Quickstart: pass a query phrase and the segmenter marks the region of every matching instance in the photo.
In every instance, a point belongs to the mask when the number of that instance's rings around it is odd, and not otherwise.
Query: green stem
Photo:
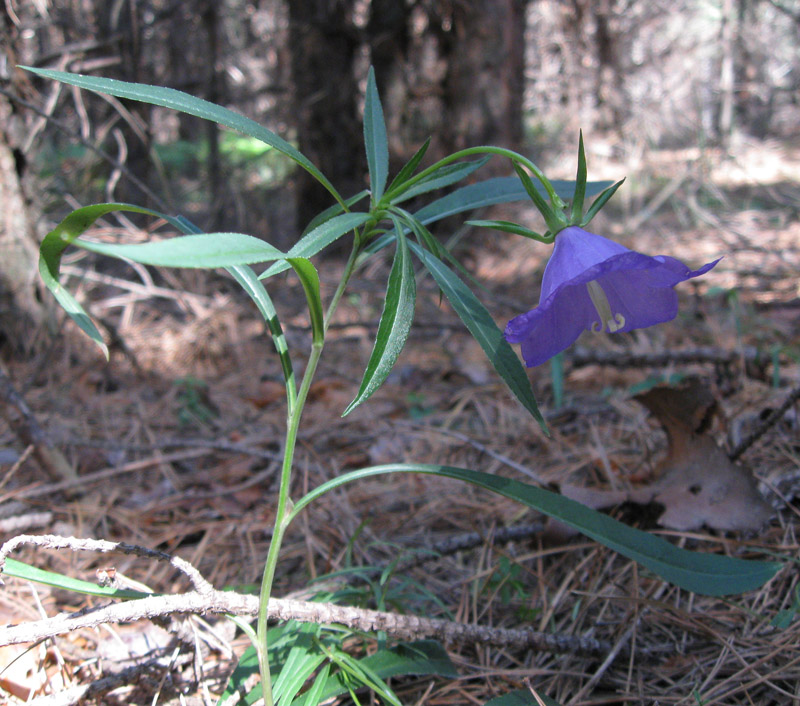
[[[265,706],[273,706],[273,698],[267,646],[268,607],[281,546],[285,531],[294,515],[292,502],[290,496],[291,474],[299,424],[310,387],[322,353],[324,342],[324,338],[313,343],[308,362],[293,405],[290,405],[287,418],[287,427],[273,535],[270,544],[262,578],[256,629],[257,639],[256,647],[258,655],[263,697]],[[329,323],[344,293],[347,284],[354,270],[358,254],[364,241],[363,234],[356,232],[353,248],[347,263],[341,280],[333,296],[324,320],[323,330],[327,331]]]

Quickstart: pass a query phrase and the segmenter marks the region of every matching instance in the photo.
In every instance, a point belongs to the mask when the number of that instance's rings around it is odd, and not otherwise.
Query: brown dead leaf
[[[758,492],[756,481],[749,470],[732,462],[707,432],[716,411],[716,403],[710,390],[694,377],[678,387],[659,386],[635,398],[652,412],[665,429],[668,439],[667,457],[658,465],[659,480],[654,484],[652,500],[664,506],[665,510],[658,520],[662,526],[680,530],[697,529],[704,525],[714,529],[753,531],[760,529],[772,514],[772,509]]]
[[[594,509],[607,509],[628,502],[644,506],[654,502],[665,508],[657,520],[661,526],[678,530],[693,530],[703,526],[724,531],[754,531],[760,529],[772,516],[773,510],[758,492],[756,480],[748,469],[732,462],[708,432],[717,411],[716,401],[710,390],[699,379],[693,378],[676,387],[660,386],[634,397],[651,411],[665,429],[668,439],[668,454],[657,466],[655,483],[633,489],[607,490],[570,484],[560,484],[561,494]],[[568,535],[572,532],[553,522],[554,533]]]

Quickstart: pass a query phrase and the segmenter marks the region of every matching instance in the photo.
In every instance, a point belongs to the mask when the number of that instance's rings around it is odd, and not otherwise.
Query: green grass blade
[[[39,583],[61,589],[83,594],[111,598],[134,599],[142,598],[154,595],[155,594],[125,589],[118,589],[98,585],[93,583],[37,568],[13,559],[7,558],[3,567],[3,576],[7,576]]]
[[[305,703],[316,706],[323,702],[323,695],[325,687],[330,677],[331,667],[331,663],[326,663],[318,673],[312,686],[303,696]]]
[[[310,231],[296,243],[287,253],[285,257],[300,257],[309,258],[318,253],[343,235],[357,228],[367,222],[372,216],[368,213],[354,213],[344,213],[329,219]],[[277,262],[258,276],[261,280],[286,270],[291,266],[286,262]]]
[[[246,134],[272,147],[287,156],[308,172],[328,190],[338,202],[342,202],[342,198],[330,182],[309,159],[288,142],[260,124],[233,111],[174,89],[54,70],[22,67],[35,74],[92,91],[164,107],[208,120]]]
[[[547,434],[546,423],[535,400],[528,377],[517,356],[484,306],[458,276],[440,260],[422,249],[414,246],[414,251],[432,275],[454,309],[486,354],[488,359],[511,391],[539,424]]]
[[[722,555],[688,551],[675,546],[659,536],[635,529],[559,494],[504,477],[456,467],[422,464],[392,464],[372,467],[345,474],[323,484],[299,500],[292,511],[291,519],[308,504],[325,493],[346,483],[377,475],[399,472],[426,473],[468,482],[522,503],[558,520],[600,543],[639,563],[667,581],[681,588],[703,595],[721,596],[741,593],[759,588],[772,578],[781,567],[781,563],[739,559]]]
[[[392,369],[406,342],[414,317],[416,298],[416,289],[414,271],[405,235],[398,229],[397,247],[387,286],[384,305],[372,353],[369,360],[357,395],[344,411],[345,416],[367,399],[381,386]]]
[[[383,195],[388,175],[388,165],[389,159],[387,135],[383,112],[376,84],[374,68],[370,67],[368,74],[365,101],[363,128],[370,182],[373,203],[378,203]]]
[[[326,656],[316,646],[314,638],[318,636],[321,630],[321,626],[316,624],[306,624],[299,627],[297,631],[291,647],[273,682],[272,689],[276,704],[290,704],[308,679],[312,676],[315,670],[326,660]]]
[[[444,649],[438,642],[429,639],[412,643],[402,643],[387,650],[381,650],[356,662],[368,675],[383,680],[404,675],[427,676],[439,676],[447,678],[457,678],[458,674]],[[316,694],[317,700],[311,702],[306,694],[294,701],[293,706],[317,706],[317,704],[347,692],[348,684],[344,675],[338,671],[328,679],[323,689]]]

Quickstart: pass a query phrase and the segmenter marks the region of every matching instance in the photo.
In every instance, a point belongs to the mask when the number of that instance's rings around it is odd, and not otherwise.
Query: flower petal
[[[512,343],[520,343],[523,357],[529,368],[541,364],[573,343],[584,329],[607,330],[625,332],[637,328],[644,328],[673,319],[677,315],[678,299],[673,287],[680,282],[703,274],[716,265],[719,260],[715,260],[694,271],[675,258],[664,256],[651,257],[628,249],[614,242],[576,227],[568,227],[558,234],[552,256],[545,269],[540,303],[538,307],[511,320],[505,329],[505,338]],[[603,318],[611,317],[611,322],[602,320],[597,307],[604,310]],[[587,285],[593,282],[594,299],[594,304]]]
[[[621,254],[633,252],[623,246],[606,238],[588,232],[576,227],[568,227],[556,235],[553,253],[546,266],[543,276],[541,298],[546,300],[559,285],[572,279],[593,267]]]
[[[521,353],[528,367],[537,366],[570,346],[587,326],[586,322],[592,318],[598,318],[584,285],[580,285],[584,291],[582,296],[578,286],[568,287],[551,297],[546,304],[538,307],[509,321],[504,334],[509,343],[521,343]]]

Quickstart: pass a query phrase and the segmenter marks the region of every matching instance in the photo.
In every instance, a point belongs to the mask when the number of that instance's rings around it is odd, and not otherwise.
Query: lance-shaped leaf
[[[428,204],[415,213],[415,217],[425,224],[437,221],[455,214],[492,205],[529,199],[528,193],[518,177],[495,177],[462,187]],[[571,198],[574,190],[574,181],[552,181],[552,185],[558,195],[563,198]],[[609,185],[609,182],[589,182],[586,189],[587,196],[594,195]],[[533,186],[545,198],[546,193],[539,183],[533,181]]]
[[[427,151],[431,141],[430,136],[417,151],[400,170],[388,187],[387,192],[390,192],[400,185],[404,183],[411,177]]]
[[[385,380],[395,363],[406,342],[413,321],[416,298],[416,292],[414,272],[407,242],[400,226],[397,224],[398,239],[394,260],[388,281],[383,312],[380,321],[372,353],[369,360],[357,395],[344,412],[343,416],[347,415],[376,391]]]
[[[371,217],[369,213],[362,213],[344,213],[329,219],[310,231],[304,236],[286,253],[286,257],[300,257],[309,258],[318,253],[346,233],[351,231],[367,222]],[[259,275],[260,280],[269,277],[286,270],[290,265],[286,262],[277,262]]]
[[[60,263],[64,251],[101,216],[117,210],[153,215],[160,215],[148,209],[121,203],[106,203],[77,209],[67,216],[51,231],[46,235],[40,247],[39,272],[44,283],[65,311],[76,323],[100,348],[107,360],[109,356],[108,349],[93,322],[82,306],[59,281]]]
[[[340,203],[342,198],[330,182],[307,157],[285,140],[258,123],[226,108],[174,89],[99,77],[94,77],[54,70],[21,67],[38,75],[99,93],[106,94],[173,109],[177,111],[196,116],[239,131],[271,146],[291,159],[308,172],[328,190]]]
[[[81,248],[104,255],[128,259],[141,264],[170,267],[209,269],[272,261],[286,257],[284,253],[263,240],[246,234],[230,232],[221,232],[179,236],[159,241],[131,244],[106,243],[81,240],[73,243]]]
[[[388,173],[388,144],[383,112],[376,84],[374,68],[370,67],[368,75],[365,100],[363,128],[367,159],[373,203],[378,203],[383,195]]]
[[[333,218],[345,212],[349,212],[348,209],[369,195],[369,190],[365,189],[350,197],[344,201],[344,204],[336,203],[325,209],[314,217],[306,226],[300,237],[304,237],[319,226]]]
[[[324,339],[324,317],[321,300],[319,276],[313,264],[307,258],[287,258],[287,261],[294,270],[300,280],[306,297],[309,310],[313,344],[321,345]]]
[[[411,243],[412,248],[429,271],[455,311],[484,351],[492,365],[512,392],[539,424],[545,433],[548,433],[546,423],[539,410],[526,373],[518,358],[495,323],[488,311],[461,279],[440,260],[430,253]]]
[[[247,265],[237,265],[226,268],[253,301],[264,319],[270,331],[280,362],[287,392],[287,398],[288,408],[291,413],[296,397],[296,385],[293,367],[287,343],[277,312],[271,298],[262,283],[257,277],[252,268]],[[174,216],[163,216],[177,229],[187,234],[198,234],[203,232],[200,228],[182,215]]]
[[[306,506],[325,493],[347,483],[383,474],[404,472],[432,474],[468,482],[522,503],[556,519],[625,556],[638,562],[656,574],[678,587],[704,595],[722,596],[741,593],[759,588],[774,576],[781,567],[781,563],[749,560],[723,555],[689,551],[676,546],[657,535],[635,529],[560,494],[497,475],[457,467],[422,464],[391,464],[367,468],[342,475],[317,487],[296,503],[290,517],[291,520]]]
[[[415,196],[452,185],[472,174],[488,162],[490,158],[489,156],[476,160],[446,165],[441,167],[417,182],[410,185],[402,185],[390,194],[392,202],[397,203],[407,200]]]

